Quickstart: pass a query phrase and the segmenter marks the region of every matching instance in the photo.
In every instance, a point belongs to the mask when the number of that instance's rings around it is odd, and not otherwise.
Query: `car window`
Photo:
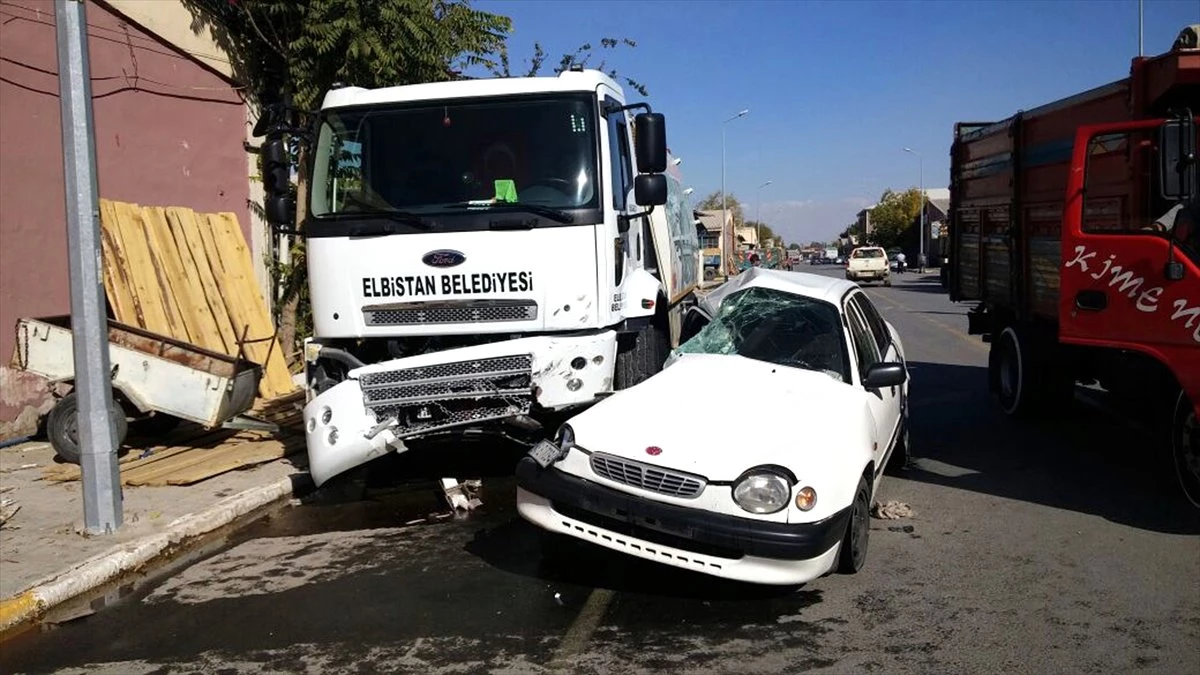
[[[852,258],[883,258],[884,256],[882,249],[858,249],[853,251],[851,255]]]
[[[846,313],[852,339],[857,354],[860,377],[864,375],[868,367],[881,362],[881,357],[876,342],[860,312],[852,302],[846,302]]]
[[[888,347],[891,343],[891,337],[884,321],[877,309],[866,294],[858,292],[852,295],[851,300],[861,312],[871,332],[875,339],[880,355],[886,355]]]
[[[731,354],[784,366],[821,371],[845,383],[851,383],[848,351],[837,306],[824,301],[775,289],[753,287],[733,293],[722,299],[716,316],[690,339],[679,346],[676,353]]]

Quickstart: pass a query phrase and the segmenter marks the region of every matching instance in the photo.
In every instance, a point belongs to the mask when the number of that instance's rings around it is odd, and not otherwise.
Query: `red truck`
[[[991,123],[957,123],[951,152],[950,263],[948,282],[951,300],[978,303],[969,313],[969,332],[990,343],[989,386],[1004,413],[1015,417],[1054,411],[1072,398],[1077,384],[1103,389],[1105,399],[1148,424],[1188,499],[1200,508],[1200,229],[1196,158],[1197,150],[1196,116],[1200,114],[1200,25],[1185,28],[1168,54],[1134,59],[1127,78]]]

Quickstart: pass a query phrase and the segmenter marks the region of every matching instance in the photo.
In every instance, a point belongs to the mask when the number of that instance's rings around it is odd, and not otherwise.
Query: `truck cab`
[[[386,452],[404,452],[413,439],[471,433],[523,438],[552,431],[555,417],[657,373],[678,336],[678,316],[692,299],[699,275],[698,239],[677,173],[670,176],[664,117],[644,104],[627,104],[622,87],[600,71],[571,69],[557,76],[456,81],[372,89],[345,87],[328,91],[317,116],[309,156],[304,234],[314,334],[304,347],[309,398],[305,413],[309,460],[317,484]],[[268,214],[287,211],[268,201]]]

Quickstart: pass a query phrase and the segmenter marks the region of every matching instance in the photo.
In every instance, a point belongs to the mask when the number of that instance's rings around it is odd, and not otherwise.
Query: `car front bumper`
[[[523,518],[546,530],[570,536],[634,556],[727,579],[764,584],[787,585],[806,583],[834,569],[850,513],[848,507],[819,522],[799,524],[759,521],[638,498],[551,468],[544,469],[527,456],[517,464],[517,509]]]

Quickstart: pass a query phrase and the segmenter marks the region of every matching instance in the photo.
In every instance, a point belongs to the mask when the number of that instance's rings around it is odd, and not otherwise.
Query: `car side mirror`
[[[655,174],[664,172],[667,167],[667,148],[665,128],[665,119],[662,113],[640,113],[635,118],[635,144],[638,172],[645,174]]]
[[[640,206],[656,206],[663,205],[667,202],[668,188],[666,176],[662,174],[642,174],[635,177],[635,202]]]
[[[864,377],[864,387],[868,389],[881,389],[901,385],[907,380],[907,374],[904,364],[900,363],[891,362],[887,363],[878,363],[869,367]]]
[[[1160,166],[1161,195],[1166,199],[1186,202],[1192,197],[1197,183],[1196,129],[1192,119],[1170,119],[1159,127],[1158,141]]]

